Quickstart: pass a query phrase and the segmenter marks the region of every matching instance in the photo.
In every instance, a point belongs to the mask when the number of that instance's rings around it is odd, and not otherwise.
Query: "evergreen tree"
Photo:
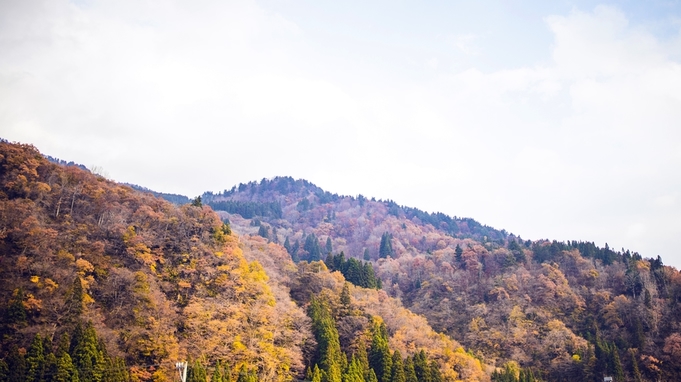
[[[365,382],[362,365],[361,365],[359,360],[353,355],[343,376],[343,382]]]
[[[372,342],[369,354],[369,362],[370,366],[375,372],[377,377],[380,382],[390,382],[391,375],[392,359],[388,345],[388,336],[385,324],[374,319],[373,325]]]
[[[13,293],[13,295],[9,302],[8,306],[5,313],[7,323],[16,327],[22,327],[26,325],[28,316],[23,302],[24,298],[24,293],[22,288],[17,288]]]
[[[341,382],[341,376],[345,357],[341,350],[339,337],[330,309],[325,301],[312,296],[308,310],[308,315],[312,318],[313,331],[318,344],[318,348],[316,360],[321,369],[325,375],[325,381],[332,382]]]
[[[116,358],[112,359],[107,357],[107,368],[104,374],[103,381],[110,382],[127,382],[131,379],[125,362],[122,358]]]
[[[349,290],[349,283],[346,282],[344,285],[340,295],[340,302],[343,310],[346,315],[350,313],[351,309],[351,298]]]
[[[631,362],[632,366],[632,375],[634,379],[634,382],[642,382],[642,376],[639,369],[635,351],[632,349],[630,349]]]
[[[321,258],[321,251],[318,239],[312,232],[311,234],[307,236],[303,249],[308,252],[308,261],[312,262],[313,261],[319,261]]]
[[[330,238],[331,237],[327,237],[326,244],[325,248],[327,253],[331,254],[333,250],[332,246],[332,242]]]
[[[404,361],[404,370],[405,378],[406,382],[418,382],[418,380],[415,371],[413,361],[411,357],[407,357]]]
[[[219,360],[215,363],[215,367],[213,373],[211,377],[211,382],[223,382],[223,379],[222,368]]]
[[[76,276],[72,285],[72,286],[67,295],[65,306],[67,310],[67,320],[71,322],[77,322],[79,317],[83,312],[83,291],[82,282],[79,276]]]
[[[422,350],[415,354],[413,362],[414,362],[414,368],[416,376],[419,382],[432,382],[430,370],[424,350]]]
[[[8,382],[25,382],[26,379],[27,369],[26,361],[24,357],[19,351],[18,347],[15,345],[13,345],[6,359],[9,371],[8,376]]]
[[[188,367],[187,374],[187,382],[207,382],[207,374],[205,369],[201,363],[197,359],[193,364]]]
[[[57,368],[57,372],[55,378],[55,382],[78,382],[80,381],[77,369],[76,369],[68,352],[62,352],[58,359]]]
[[[430,369],[430,373],[431,381],[434,382],[443,382],[443,378],[438,364],[435,360],[431,360],[429,367]]]
[[[89,322],[84,328],[79,324],[74,332],[74,336],[72,340],[72,353],[73,364],[77,367],[79,378],[81,382],[97,382],[101,381],[106,364],[106,361],[100,349],[99,343],[97,339],[96,334],[91,322]]]
[[[290,242],[289,237],[287,236],[284,243],[284,247],[290,255],[292,254],[292,250]]]
[[[366,379],[366,382],[378,382],[378,379],[376,374],[374,370],[370,368],[368,376]]]
[[[406,377],[404,371],[404,366],[402,358],[399,350],[395,350],[392,357],[392,367],[391,382],[406,382]]]
[[[457,262],[461,263],[463,259],[462,258],[463,251],[459,244],[457,244],[455,248],[455,258]]]
[[[322,382],[323,380],[323,373],[320,369],[316,363],[314,367],[314,368],[310,375],[307,379],[312,382]]]
[[[371,259],[370,255],[369,250],[368,248],[365,248],[363,256],[363,259],[366,261],[370,261]]]
[[[269,239],[269,231],[265,225],[263,224],[261,224],[258,233],[258,235],[266,239]]]
[[[58,360],[54,353],[51,352],[45,355],[45,364],[44,373],[46,381],[50,381],[56,376],[58,368]],[[0,381],[3,381],[1,377]]]
[[[368,381],[370,368],[367,351],[366,350],[366,345],[363,339],[358,342],[357,350],[354,355],[361,367],[363,372],[363,378]]]
[[[26,358],[27,369],[26,382],[39,382],[43,380],[45,365],[45,357],[43,349],[43,342],[40,335],[36,334],[29,348]]]
[[[393,236],[386,232],[382,235],[381,242],[379,248],[379,257],[381,258],[385,258],[393,255],[393,250],[391,241],[392,237]]]
[[[624,374],[619,355],[619,352],[617,348],[613,342],[612,349],[613,368],[614,374],[613,379],[616,381],[623,381],[624,379]]]

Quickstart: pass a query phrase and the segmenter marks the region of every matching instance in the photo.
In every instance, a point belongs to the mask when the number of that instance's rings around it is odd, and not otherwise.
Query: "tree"
[[[344,356],[341,350],[339,337],[330,309],[325,301],[319,298],[312,296],[308,310],[308,314],[312,320],[313,330],[318,344],[318,348],[316,362],[324,373],[326,382],[341,382],[341,378],[343,366],[343,360]]]
[[[9,370],[7,382],[25,382],[26,378],[27,367],[25,358],[19,351],[18,347],[15,345],[13,345],[6,359],[6,362]]]
[[[363,256],[363,259],[366,261],[370,261],[371,259],[370,255],[369,250],[368,248],[365,248]]]
[[[261,224],[258,233],[258,235],[266,239],[269,239],[269,231],[267,227],[263,224]]]
[[[332,241],[331,241],[330,237],[327,237],[325,248],[327,253],[332,253],[333,249],[332,245]]]
[[[255,372],[251,370],[249,371],[246,366],[245,364],[241,367],[237,381],[238,382],[258,382],[258,378]]]
[[[404,366],[402,358],[399,350],[395,350],[392,357],[392,367],[391,382],[406,382],[406,378],[404,370]]]
[[[418,382],[418,379],[415,372],[413,361],[411,357],[407,357],[404,362],[404,367],[405,381],[408,382]]]
[[[205,369],[201,363],[197,360],[191,365],[190,365],[187,371],[187,382],[207,382],[207,374]]]
[[[197,196],[196,198],[192,200],[191,204],[192,206],[201,208],[202,206],[202,201],[201,196]]]
[[[382,235],[381,242],[379,248],[379,257],[381,258],[385,258],[389,256],[393,256],[393,250],[391,241],[392,239],[392,235],[387,232],[386,232]]]
[[[461,263],[463,259],[462,257],[463,251],[459,244],[457,244],[455,248],[455,258],[457,262]]]
[[[384,323],[377,318],[373,318],[372,339],[371,347],[369,353],[369,362],[370,366],[376,373],[377,378],[382,382],[390,382],[391,375],[392,359],[388,345],[388,338],[387,329]]]
[[[40,335],[36,334],[31,344],[26,357],[27,373],[26,382],[40,382],[43,378],[45,366],[45,357],[43,349],[43,342]]]
[[[67,352],[63,352],[58,358],[57,371],[55,378],[55,382],[78,382],[80,381],[76,367],[73,364],[72,360],[70,356]]]

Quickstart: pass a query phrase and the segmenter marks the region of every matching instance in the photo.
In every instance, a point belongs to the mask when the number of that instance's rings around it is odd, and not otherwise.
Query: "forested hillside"
[[[406,308],[427,318],[429,324],[459,341],[485,363],[498,366],[492,378],[501,381],[537,378],[570,381],[578,380],[601,381],[604,375],[622,381],[681,380],[681,275],[678,270],[664,265],[661,258],[644,258],[636,252],[599,247],[589,242],[530,241],[482,225],[471,219],[428,213],[387,201],[331,194],[306,181],[289,178],[276,178],[240,185],[220,193],[206,193],[201,197],[243,234],[259,235],[273,243],[282,243],[295,261],[325,260],[331,269],[342,251],[345,263],[371,264],[372,271],[381,281],[383,291],[402,302]]]
[[[331,248],[324,248],[325,261],[295,262],[272,226],[234,216],[247,230],[238,236],[220,216],[198,198],[189,204],[177,205],[73,166],[51,163],[32,146],[1,142],[0,151],[0,381],[176,381],[175,361],[189,360],[189,381],[283,381],[307,379],[313,381],[488,381],[493,370],[451,338],[433,331],[426,319],[405,309],[398,298],[383,291],[372,262],[362,262],[342,256]],[[265,207],[252,213],[265,215],[279,204],[260,202]],[[321,252],[316,239],[309,244]]]

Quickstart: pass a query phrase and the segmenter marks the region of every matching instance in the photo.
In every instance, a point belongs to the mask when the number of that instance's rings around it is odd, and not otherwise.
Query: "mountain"
[[[480,224],[472,219],[452,217],[437,213],[431,214],[385,201],[332,194],[306,181],[281,177],[240,185],[220,193],[205,193],[201,199],[212,207],[242,235],[260,235],[274,243],[283,243],[294,261],[326,260],[327,266],[333,268],[334,258],[326,254],[343,252],[346,258],[370,261],[387,294],[401,301],[406,308],[425,317],[433,327],[459,341],[485,363],[500,367],[494,378],[499,381],[511,374],[519,379],[519,370],[535,370],[549,380],[602,380],[602,376],[611,375],[617,380],[681,380],[681,273],[672,267],[665,266],[660,258],[646,260],[636,252],[599,247],[589,242],[530,241]]]
[[[324,261],[295,262],[272,230],[272,240],[265,239],[268,226],[234,215],[231,226],[199,198],[188,204],[178,205],[79,168],[51,162],[32,146],[0,142],[0,381],[174,381],[176,362],[188,360],[188,381],[286,381],[306,379],[314,381],[488,381],[494,369],[447,335],[434,331],[424,317],[407,310],[399,299],[378,288],[373,262],[362,262],[339,255],[330,257],[329,267]],[[262,235],[252,235],[245,231],[262,230]]]

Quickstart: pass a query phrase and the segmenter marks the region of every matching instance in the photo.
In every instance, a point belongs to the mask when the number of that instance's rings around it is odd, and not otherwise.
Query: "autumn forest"
[[[601,381],[608,375],[615,381],[681,381],[681,273],[658,258],[646,258],[632,250],[601,247],[586,241],[531,241],[466,218],[426,212],[388,200],[332,194],[305,180],[281,177],[241,184],[220,192],[207,192],[195,198],[152,191],[141,186],[116,183],[82,167],[46,156],[32,146],[0,141],[0,381],[97,381],[180,381],[176,362],[187,361],[187,382],[296,381],[333,382],[546,381]]]

